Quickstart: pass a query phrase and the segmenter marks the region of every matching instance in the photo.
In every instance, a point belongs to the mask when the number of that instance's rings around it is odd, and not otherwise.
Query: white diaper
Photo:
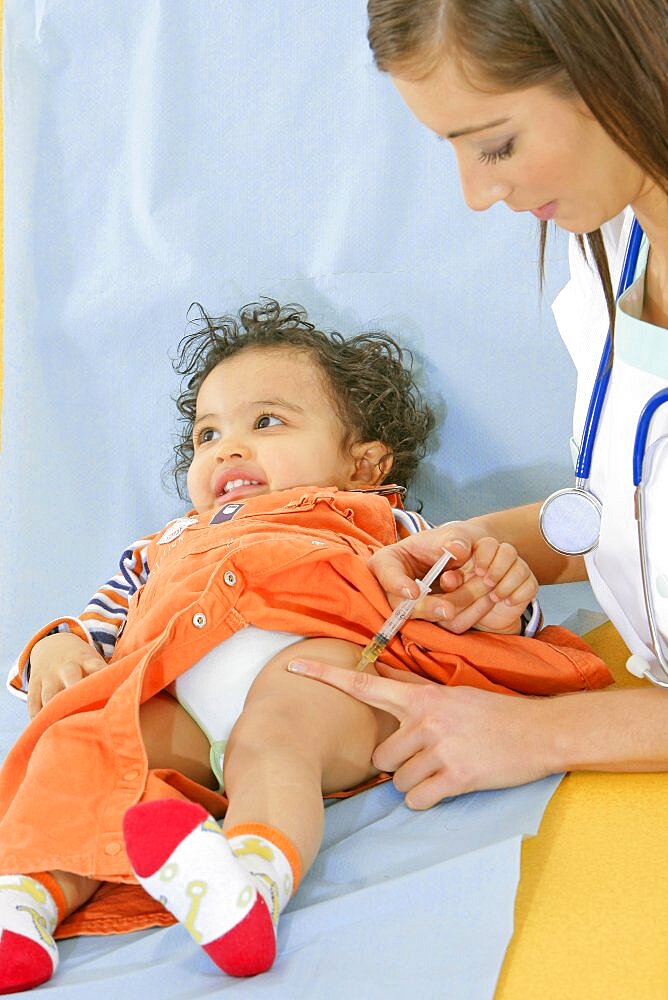
[[[223,759],[225,747],[233,726],[241,713],[247,694],[254,679],[271,658],[290,645],[299,641],[304,637],[290,633],[267,631],[251,625],[234,633],[226,640],[211,650],[188,670],[176,679],[173,690],[178,701],[205,734],[211,744],[210,764],[223,790]]]

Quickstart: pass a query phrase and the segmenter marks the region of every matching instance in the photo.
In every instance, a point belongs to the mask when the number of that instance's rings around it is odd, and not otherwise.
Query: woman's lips
[[[556,211],[557,202],[553,200],[531,211],[533,215],[542,221],[548,221],[553,218]]]

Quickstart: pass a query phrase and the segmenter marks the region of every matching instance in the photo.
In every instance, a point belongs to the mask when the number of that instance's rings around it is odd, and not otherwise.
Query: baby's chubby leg
[[[321,658],[352,669],[359,659],[360,648],[350,643],[323,638],[297,642],[273,658],[255,679],[225,751],[225,788],[230,800],[222,834],[216,823],[196,804],[168,800],[138,806],[128,812],[125,823],[126,846],[137,876],[148,892],[163,901],[220,968],[231,974],[246,976],[267,970],[274,961],[277,919],[318,851],[323,831],[323,791],[352,788],[377,773],[371,762],[372,751],[398,726],[395,719],[328,687],[316,691],[285,669],[294,656]]]
[[[230,802],[223,829],[251,820],[275,826],[291,839],[299,852],[303,869],[310,867],[319,849],[324,822],[323,793],[353,788],[379,773],[370,760],[375,747],[397,728],[397,720],[389,714],[366,705],[331,687],[322,684],[317,692],[301,678],[288,672],[286,666],[294,658],[314,658],[352,669],[358,664],[361,649],[358,645],[338,639],[316,638],[300,641],[281,652],[266,665],[251,687],[243,711],[232,732],[226,748],[224,770],[225,786]]]

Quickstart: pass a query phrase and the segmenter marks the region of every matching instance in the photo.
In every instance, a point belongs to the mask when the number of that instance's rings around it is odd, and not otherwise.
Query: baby
[[[103,883],[141,884],[157,904],[112,923],[115,931],[165,922],[167,908],[224,972],[241,977],[267,970],[275,959],[278,918],[319,850],[323,826],[323,795],[348,793],[384,779],[370,763],[374,748],[397,728],[396,719],[326,686],[309,684],[285,669],[292,658],[309,656],[354,669],[363,647],[391,611],[366,563],[373,550],[427,524],[402,508],[400,497],[415,471],[433,424],[400,348],[383,333],[346,338],[317,331],[300,308],[267,301],[244,308],[237,317],[208,318],[183,341],[177,369],[184,377],[177,405],[184,423],[175,470],[179,483],[185,475],[194,510],[125,550],[120,572],[101,589],[80,618],[63,618],[44,626],[23,651],[10,684],[26,693],[33,719],[9,755],[0,775],[0,880],[0,994],[29,988],[49,979],[57,967],[56,928],[69,917],[57,937],[84,929],[86,904]],[[605,668],[584,644],[557,629],[547,642],[522,637],[522,616],[535,591],[533,577],[518,557],[522,580],[509,603],[496,604],[478,631],[458,637],[426,622],[409,622],[383,653],[384,662],[444,682],[544,694],[609,683]]]

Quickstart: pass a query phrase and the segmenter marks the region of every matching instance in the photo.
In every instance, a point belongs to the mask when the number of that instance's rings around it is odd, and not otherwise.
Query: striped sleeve
[[[53,620],[32,637],[10,670],[6,684],[10,692],[24,698],[27,693],[30,653],[35,644],[45,636],[65,632],[71,632],[90,644],[107,662],[111,657],[119,634],[127,616],[130,599],[145,583],[149,573],[147,558],[148,546],[154,535],[150,535],[135,542],[123,551],[119,561],[119,571],[103,585],[88,603],[78,618],[66,616]]]
[[[435,526],[429,522],[419,513],[402,509],[392,508],[392,512],[395,518],[397,533],[397,538],[401,539]]]
[[[147,560],[148,546],[152,535],[136,542],[131,546],[125,549],[119,561],[119,572],[105,583],[91,599],[79,617],[78,622],[85,632],[89,641],[105,659],[109,660],[113,652],[118,635],[126,619],[130,600],[135,592],[145,583],[149,572]],[[67,622],[58,631],[68,630]]]

